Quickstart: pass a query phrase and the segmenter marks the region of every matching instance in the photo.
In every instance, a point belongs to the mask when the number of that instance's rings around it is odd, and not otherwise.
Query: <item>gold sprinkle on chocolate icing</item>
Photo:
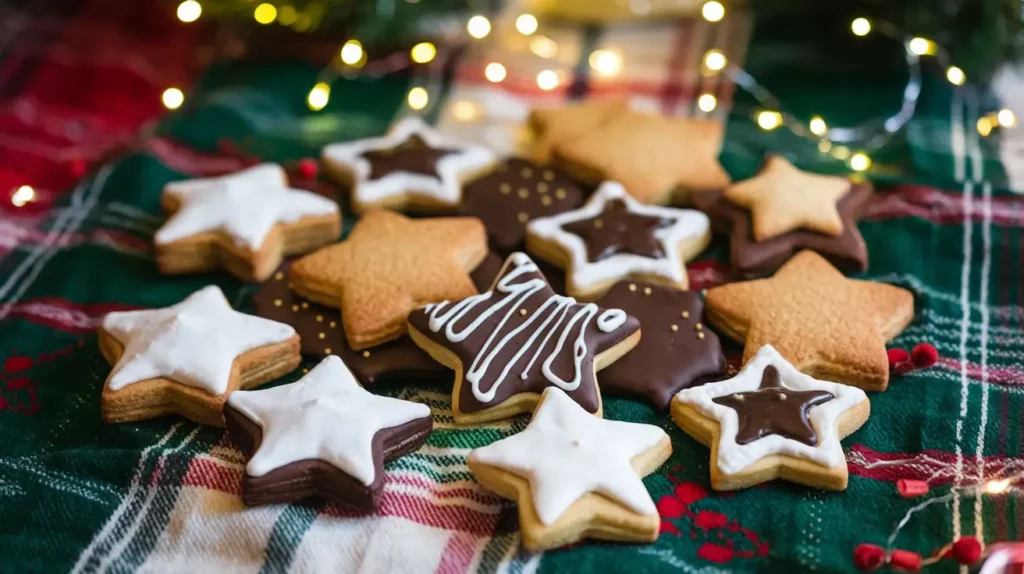
[[[520,315],[524,316],[527,315],[528,311],[526,309],[522,309],[522,307],[519,311]]]
[[[329,325],[331,328],[335,328],[337,325],[338,324],[334,321],[331,321]]]
[[[330,348],[325,348],[324,352],[327,356],[328,355],[332,354]]]
[[[369,350],[365,350],[361,353],[364,358],[368,358],[372,355],[371,354]]]
[[[543,174],[543,178],[548,181],[553,181],[553,180],[555,176],[554,172],[550,170],[544,170]]]
[[[705,338],[705,334],[702,332],[698,332],[697,334],[697,338],[702,340]]]
[[[599,229],[603,228],[604,225],[603,220],[599,219],[594,219],[593,224],[594,228]]]
[[[528,178],[532,177],[533,173],[532,169],[528,168],[529,167],[525,167],[521,170],[521,174],[523,178]]]
[[[283,278],[283,273],[279,271],[274,275],[275,280],[282,280]]]
[[[525,212],[519,212],[517,218],[520,223],[527,223],[529,219],[529,215]]]
[[[684,310],[683,312],[682,310],[681,317],[684,318],[689,318],[690,315],[689,312]]]
[[[545,195],[541,197],[541,204],[545,206],[549,206],[552,204],[552,200],[549,196]]]
[[[529,197],[529,191],[527,188],[523,187],[518,190],[518,196],[523,199]]]
[[[499,187],[499,191],[504,194],[507,194],[511,192],[511,185],[507,183],[502,183]]]
[[[631,283],[628,287],[631,292],[635,292],[637,288],[637,287],[635,284]]]
[[[274,306],[277,307],[281,307],[283,303],[281,299],[275,299],[274,302]]]
[[[699,322],[694,325],[695,330],[700,331],[703,329],[703,325]]]
[[[294,312],[298,312],[299,310],[299,306],[294,304],[293,304],[291,308],[292,311]]]
[[[555,195],[557,199],[562,200],[566,198],[567,194],[566,190],[562,188],[558,188],[555,192]]]
[[[673,323],[670,327],[671,331],[675,332],[679,329],[678,325],[674,324]]]
[[[318,338],[322,340],[326,338],[326,334],[324,332],[320,332],[318,335]]]
[[[301,305],[302,308],[304,309],[308,309],[309,306],[307,302],[303,302]]]
[[[307,368],[303,368],[302,370],[303,374],[305,374],[309,372],[309,369]]]
[[[317,315],[316,317],[316,321],[318,322],[322,322],[323,320],[323,316],[321,315]]]
[[[645,295],[651,295],[652,293],[652,291],[650,287],[645,287],[643,291]]]
[[[549,188],[548,184],[544,182],[539,182],[536,188],[538,192],[543,194],[548,192]]]

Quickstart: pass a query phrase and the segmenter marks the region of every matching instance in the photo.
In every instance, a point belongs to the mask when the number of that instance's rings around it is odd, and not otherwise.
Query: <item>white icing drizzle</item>
[[[572,504],[587,494],[596,493],[616,501],[635,512],[645,515],[657,514],[657,509],[640,477],[631,465],[631,460],[655,447],[669,437],[662,429],[653,425],[600,419],[587,412],[556,387],[545,389],[541,403],[527,428],[521,432],[470,452],[468,460],[505,469],[528,480],[534,508],[542,524],[550,525],[556,522]]]
[[[597,315],[597,326],[602,332],[609,333],[622,326],[626,320],[626,312],[616,309],[606,310],[598,316],[599,307],[593,303],[581,304],[572,298],[553,294],[535,308],[527,308],[526,304],[534,294],[549,288],[547,282],[540,276],[517,282],[523,275],[540,272],[535,263],[526,254],[516,253],[509,257],[495,286],[492,290],[452,303],[447,301],[426,306],[424,310],[428,316],[428,328],[435,333],[443,332],[445,338],[452,343],[461,342],[471,335],[492,317],[504,312],[464,375],[478,401],[487,402],[493,400],[501,383],[521,357],[532,352],[530,359],[519,376],[525,380],[551,338],[557,334],[558,338],[552,350],[541,363],[541,372],[548,382],[570,392],[578,388],[582,379],[581,362],[588,354],[585,335],[590,321]],[[492,369],[492,363],[516,336],[525,331],[530,335],[503,367],[488,390],[481,390],[483,379]],[[570,380],[563,379],[552,371],[551,366],[561,353],[571,336],[574,374]],[[480,305],[489,303],[497,293],[506,295],[486,308],[469,324],[457,329],[456,324]],[[527,313],[526,321],[502,335],[505,325],[520,315],[522,309]]]
[[[724,474],[734,474],[768,456],[780,454],[807,460],[828,467],[844,465],[846,460],[836,429],[836,421],[845,412],[867,398],[861,389],[833,382],[819,380],[799,372],[770,345],[765,345],[752,357],[735,377],[722,381],[682,390],[673,399],[690,406],[720,424],[717,465]],[[818,445],[812,446],[776,434],[772,434],[742,445],[735,441],[739,428],[739,417],[733,408],[715,403],[713,399],[742,392],[756,391],[760,386],[764,369],[768,366],[775,366],[784,387],[799,391],[816,390],[831,393],[835,398],[808,410],[808,419],[818,437]]]
[[[571,259],[570,271],[567,275],[571,293],[586,291],[603,282],[620,280],[633,274],[652,275],[678,283],[685,279],[685,266],[679,253],[679,244],[688,239],[710,234],[710,222],[706,215],[696,210],[673,208],[643,204],[632,197],[619,182],[607,181],[601,184],[585,205],[577,209],[552,216],[536,218],[528,224],[528,232],[535,236],[558,244],[568,252]],[[621,200],[632,213],[671,220],[672,224],[653,233],[661,244],[664,255],[658,259],[629,253],[621,253],[596,261],[589,260],[585,241],[579,236],[562,229],[565,225],[599,216],[604,210],[607,202]]]

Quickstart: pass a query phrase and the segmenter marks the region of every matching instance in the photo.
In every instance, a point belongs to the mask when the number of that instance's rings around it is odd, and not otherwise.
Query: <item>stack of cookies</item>
[[[840,440],[864,424],[871,410],[864,390],[884,391],[889,375],[885,344],[913,320],[913,295],[898,287],[847,278],[842,272],[865,270],[868,253],[855,223],[872,192],[868,183],[807,173],[774,155],[756,177],[733,184],[717,160],[723,127],[715,122],[641,114],[619,100],[602,100],[566,108],[534,111],[529,120],[533,145],[522,157],[500,158],[487,148],[451,140],[416,118],[403,118],[384,136],[326,146],[321,157],[325,173],[345,188],[358,220],[342,242],[339,205],[314,193],[290,188],[282,167],[267,163],[222,177],[169,183],[161,201],[171,216],[154,238],[158,267],[166,274],[207,272],[220,268],[243,280],[263,282],[253,301],[257,317],[234,311],[218,287],[208,286],[169,308],[108,314],[99,330],[100,348],[113,367],[102,392],[102,415],[110,423],[178,414],[209,425],[226,425],[236,444],[250,456],[241,488],[247,505],[288,502],[315,495],[368,511],[379,504],[386,462],[422,447],[433,427],[428,406],[366,391],[382,384],[451,383],[455,423],[482,424],[531,413],[526,430],[470,453],[467,462],[478,482],[517,502],[524,545],[531,550],[559,547],[586,537],[638,542],[655,540],[661,519],[641,479],[668,459],[673,445],[660,427],[602,419],[604,393],[642,401],[671,416],[683,430],[712,449],[711,487],[740,489],[778,477],[834,491],[847,487],[847,468]],[[728,235],[735,281],[700,293],[691,290],[685,265],[707,248],[714,230]],[[248,390],[285,375],[301,363],[301,354],[320,362],[296,382],[263,390]],[[729,368],[717,332],[744,346],[742,369]]]

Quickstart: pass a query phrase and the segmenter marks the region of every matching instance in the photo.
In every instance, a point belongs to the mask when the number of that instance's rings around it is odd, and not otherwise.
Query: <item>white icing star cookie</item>
[[[801,373],[769,345],[765,345],[749,360],[741,371],[733,378],[680,391],[672,401],[672,419],[686,432],[712,449],[711,485],[717,490],[734,490],[778,478],[831,490],[846,489],[848,474],[846,460],[840,440],[857,430],[870,415],[870,404],[863,390],[851,386],[816,379]]]
[[[698,211],[642,204],[635,199],[618,182],[604,182],[583,207],[554,216],[535,219],[528,224],[527,251],[567,270],[567,292],[577,299],[592,300],[600,297],[615,283],[623,279],[652,282],[684,290],[689,287],[685,263],[701,252],[710,240],[710,225],[707,216]]]
[[[104,418],[108,423],[147,419],[171,413],[179,413],[204,423],[223,425],[220,409],[228,392],[238,388],[255,386],[282,375],[296,367],[300,361],[298,336],[291,326],[232,310],[218,286],[208,286],[194,293],[178,304],[160,309],[110,313],[104,318],[99,331],[99,343],[104,355],[113,366],[105,384],[101,401]]]
[[[295,492],[295,482],[309,479],[311,474],[328,475],[326,480],[310,480],[306,494],[319,494],[344,501],[351,495],[357,494],[368,504],[383,488],[383,464],[422,445],[432,427],[431,411],[426,405],[372,394],[362,388],[342,361],[333,355],[326,358],[301,379],[295,383],[258,391],[235,391],[227,400],[226,414],[232,435],[240,444],[259,443],[246,466],[246,481],[242,483],[246,502],[266,503],[269,496]],[[258,439],[235,416],[236,412],[259,428]],[[338,480],[329,479],[332,469],[344,476]],[[295,497],[274,498],[280,502]],[[356,481],[361,487],[344,483]]]
[[[660,520],[656,507],[641,479],[654,470],[671,455],[671,443],[664,430],[652,425],[605,420],[589,414],[558,388],[546,389],[529,425],[520,433],[471,451],[467,463],[478,481],[506,497],[517,500],[524,545],[530,551],[559,547],[587,537],[626,541],[653,541],[658,535]]]
[[[489,149],[479,145],[460,143],[446,137],[415,116],[407,116],[396,123],[385,136],[327,145],[322,151],[322,160],[329,175],[351,187],[351,204],[358,214],[375,207],[405,210],[439,211],[452,210],[461,203],[463,183],[485,172],[497,162],[497,156]]]
[[[172,182],[165,186],[161,202],[172,215],[154,236],[158,265],[163,273],[188,273],[209,271],[218,264],[218,257],[212,251],[218,251],[225,267],[240,278],[247,280],[264,280],[280,264],[282,256],[306,252],[336,239],[340,233],[340,210],[335,202],[311,192],[288,187],[286,174],[281,166],[267,163],[258,165],[224,176]]]

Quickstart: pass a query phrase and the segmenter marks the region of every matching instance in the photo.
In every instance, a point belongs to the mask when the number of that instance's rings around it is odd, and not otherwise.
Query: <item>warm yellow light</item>
[[[164,106],[168,109],[173,110],[178,108],[184,103],[184,94],[180,89],[171,87],[165,90],[162,94],[161,99]]]
[[[557,42],[545,36],[536,36],[530,39],[529,47],[532,52],[543,58],[552,58],[556,56],[558,52],[558,46]]]
[[[407,98],[408,104],[413,110],[421,110],[426,107],[429,100],[428,92],[424,88],[416,86],[410,90]]]
[[[491,30],[491,23],[485,16],[477,15],[470,18],[467,23],[467,32],[474,38],[481,39],[487,36]]]
[[[1016,126],[1017,119],[1013,111],[1004,108],[1000,110],[997,114],[997,120],[1000,125],[1008,128]]]
[[[361,43],[358,40],[352,39],[346,42],[341,49],[340,53],[340,57],[343,63],[350,65],[356,65],[363,59],[364,53]]]
[[[711,94],[702,94],[698,99],[698,105],[699,109],[705,112],[710,112],[714,110],[717,104],[717,100],[715,96]]]
[[[827,140],[823,140],[818,143],[819,152],[823,153],[827,153],[831,150],[832,146],[831,142]]]
[[[1006,492],[1012,484],[1010,479],[989,480],[984,486],[985,492],[989,494],[1000,494]]]
[[[515,24],[517,31],[522,34],[528,36],[534,34],[538,28],[538,21],[532,14],[524,13],[517,17]]]
[[[297,22],[298,16],[297,10],[291,5],[283,5],[278,12],[278,22],[282,25],[289,26]]]
[[[709,50],[704,57],[704,64],[707,69],[714,71],[719,71],[725,68],[728,62],[724,54],[718,50]]]
[[[914,54],[919,56],[924,55],[930,55],[935,53],[936,48],[934,43],[927,39],[920,37],[913,37],[908,43],[908,49]]]
[[[498,83],[505,79],[506,75],[506,70],[504,66],[497,62],[490,62],[485,68],[485,75],[486,79],[494,83]]]
[[[420,64],[427,63],[433,60],[436,55],[436,48],[431,42],[422,42],[412,47],[410,54],[413,61]]]
[[[22,185],[11,195],[11,203],[17,207],[21,207],[34,199],[36,195],[35,190],[30,186],[26,185]]]
[[[186,23],[190,23],[195,21],[200,17],[202,10],[200,3],[195,0],[185,0],[178,5],[176,14],[179,20]]]
[[[828,130],[826,122],[819,116],[813,116],[809,123],[809,129],[813,134],[818,136],[822,136],[826,134]]]
[[[871,160],[867,155],[861,152],[857,152],[850,157],[849,164],[852,169],[856,171],[865,171],[871,166]]]
[[[947,69],[946,76],[948,81],[956,86],[960,86],[964,84],[966,80],[966,77],[963,71],[959,68],[955,66],[951,66]]]
[[[452,112],[456,120],[463,121],[470,121],[476,118],[478,110],[476,105],[474,102],[466,100],[459,100],[453,105]]]
[[[622,57],[615,51],[604,49],[600,49],[591,53],[589,59],[589,64],[600,76],[614,76],[622,69]]]
[[[868,19],[861,17],[853,20],[851,24],[851,29],[854,35],[862,37],[865,36],[871,32],[871,25]]]
[[[262,3],[255,8],[254,17],[257,22],[265,25],[273,23],[277,17],[277,11],[276,7],[268,3]]]
[[[992,123],[990,119],[986,117],[982,117],[977,120],[976,127],[977,131],[982,137],[986,137],[990,135],[993,129]]]
[[[324,82],[318,82],[311,90],[308,95],[307,100],[308,107],[312,110],[318,111],[324,108],[328,104],[330,93],[330,86]]]
[[[843,160],[847,159],[850,155],[850,151],[848,147],[840,145],[833,148],[832,155],[837,159]]]
[[[721,3],[715,0],[711,0],[704,3],[702,9],[702,15],[708,22],[718,22],[725,16],[725,8]]]
[[[536,79],[538,86],[543,90],[548,91],[557,87],[559,83],[559,78],[557,73],[550,69],[539,72]]]
[[[769,131],[781,126],[783,118],[780,112],[770,110],[760,111],[757,117],[757,124],[764,130]]]

